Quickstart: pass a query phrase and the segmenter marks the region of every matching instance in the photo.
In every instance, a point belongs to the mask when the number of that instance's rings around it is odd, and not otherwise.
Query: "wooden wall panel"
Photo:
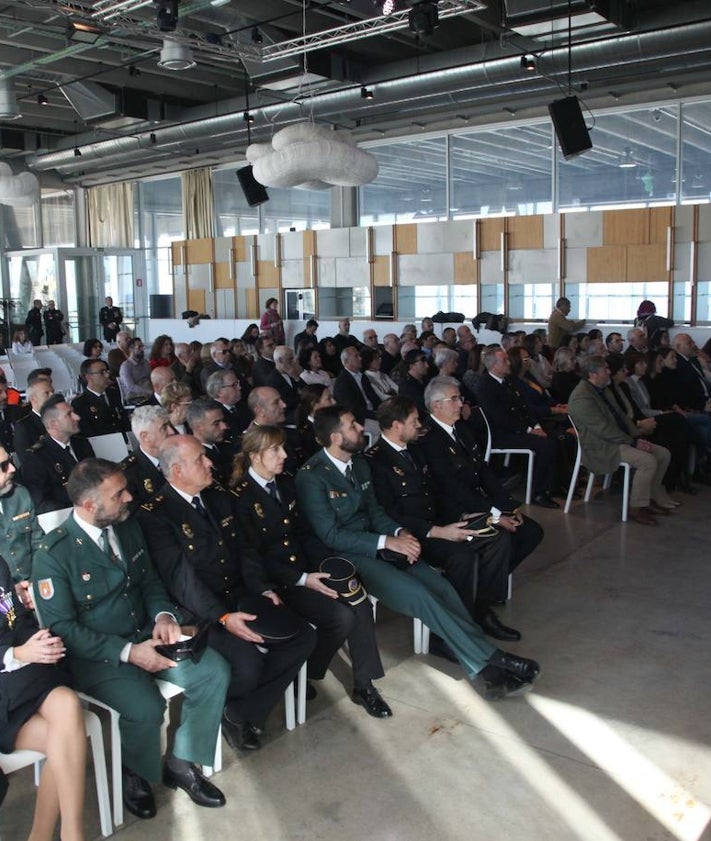
[[[245,318],[258,320],[260,316],[258,305],[258,297],[257,290],[253,288],[244,290],[247,304],[247,311],[244,316]]]
[[[235,236],[232,243],[234,262],[246,262],[250,260],[250,247],[253,240],[253,236]]]
[[[454,255],[454,284],[476,284],[479,280],[479,266],[478,261],[474,259],[472,254],[468,252],[456,252]]]
[[[674,224],[674,207],[649,208],[649,244],[663,244],[666,248],[667,236],[667,229]]]
[[[187,262],[190,264],[204,264],[214,262],[214,240],[211,238],[201,238],[203,239],[187,240]]]
[[[401,224],[393,226],[394,238],[394,250],[399,254],[417,254],[417,231],[418,225],[414,223],[411,224]]]
[[[207,310],[205,308],[206,298],[204,289],[188,289],[188,309],[194,310],[199,313],[203,313]]]
[[[627,252],[625,246],[601,246],[587,249],[587,282],[622,282],[626,280]]]
[[[311,270],[312,259],[317,252],[317,236],[316,231],[310,230],[302,231],[303,243],[303,266],[304,288],[311,288],[314,284],[315,272]]]
[[[280,287],[280,272],[279,268],[275,266],[273,260],[258,260],[257,284],[258,288],[275,287]]]
[[[543,215],[514,217],[508,219],[508,226],[509,238],[508,245],[511,250],[521,250],[544,249],[544,226]]]
[[[231,276],[230,269],[230,265],[227,263],[216,263],[214,266],[214,273],[215,289],[231,289],[235,287],[235,283]]]
[[[173,241],[171,244],[172,258],[172,262],[174,266],[178,265],[182,265],[183,261],[183,248],[187,243],[184,241]]]
[[[481,228],[480,251],[499,251],[501,246],[501,233],[506,230],[506,219],[502,216],[501,218],[481,219]]]
[[[375,256],[373,264],[373,280],[374,286],[385,287],[390,286],[390,264],[391,258],[388,256]]]
[[[630,245],[627,250],[627,260],[626,279],[631,282],[639,282],[668,281],[668,274],[666,267],[666,244],[653,244],[651,245]]]
[[[646,209],[620,209],[622,210],[607,211],[603,212],[603,245],[607,246],[636,244],[643,245],[649,243],[649,217]]]

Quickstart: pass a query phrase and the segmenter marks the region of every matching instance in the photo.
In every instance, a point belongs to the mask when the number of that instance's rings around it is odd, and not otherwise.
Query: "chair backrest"
[[[73,509],[69,507],[62,509],[43,513],[37,515],[37,521],[45,534],[63,524]]]
[[[478,409],[481,415],[486,433],[486,444],[485,448],[484,461],[488,463],[490,459],[492,446],[492,439],[490,426],[483,409],[478,405]]]
[[[121,462],[129,453],[129,449],[125,439],[122,433],[118,432],[88,438],[97,457],[102,458],[115,462]]]

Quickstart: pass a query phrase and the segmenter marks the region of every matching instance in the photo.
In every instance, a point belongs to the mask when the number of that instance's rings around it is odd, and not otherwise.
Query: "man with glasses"
[[[120,394],[115,387],[110,387],[110,373],[107,365],[103,360],[87,359],[81,363],[80,372],[86,385],[84,391],[72,401],[72,408],[80,419],[79,431],[82,436],[89,437],[126,431],[128,427],[127,416],[120,399]]]
[[[258,337],[255,343],[255,350],[259,357],[255,362],[252,369],[252,379],[254,387],[266,386],[270,375],[275,370],[275,365],[273,357],[276,344],[274,340],[270,335]]]
[[[206,387],[207,395],[222,406],[224,419],[228,427],[222,440],[231,446],[235,452],[239,451],[241,436],[252,420],[252,414],[242,396],[240,381],[234,371],[230,369],[214,371],[207,379]]]
[[[354,415],[358,423],[364,427],[366,432],[375,437],[380,433],[375,417],[375,413],[381,402],[368,378],[362,372],[362,362],[359,350],[355,346],[344,347],[340,355],[343,370],[336,378],[333,392],[335,400],[340,404],[347,407]]]

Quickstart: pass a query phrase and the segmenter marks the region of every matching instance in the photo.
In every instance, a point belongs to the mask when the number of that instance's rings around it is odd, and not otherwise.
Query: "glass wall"
[[[139,230],[140,241],[138,245],[146,250],[146,279],[149,294],[173,294],[173,283],[171,268],[170,244],[174,241],[183,239],[185,235],[183,226],[181,180],[179,175],[160,179],[148,180],[139,182],[139,194],[138,203],[140,219]]]
[[[417,286],[402,286],[398,288],[398,315],[400,319],[420,319],[430,316],[439,311],[448,312],[460,312],[471,318],[477,312],[477,287],[473,285],[441,285],[435,286],[419,285]]]
[[[42,233],[44,246],[72,247],[76,246],[75,192],[71,189],[62,189],[58,190],[42,189],[41,196]]]
[[[571,301],[574,317],[594,321],[631,321],[635,319],[640,302],[646,299],[654,301],[660,316],[668,317],[668,294],[669,288],[667,282],[650,282],[646,283],[616,283],[570,284],[566,286],[566,295]]]
[[[708,202],[711,198],[711,101],[683,104],[681,110],[681,157],[682,165],[681,202],[688,203]]]
[[[212,171],[212,177],[216,222],[216,236],[233,236],[259,234],[259,207],[250,208],[238,182],[235,168]]]

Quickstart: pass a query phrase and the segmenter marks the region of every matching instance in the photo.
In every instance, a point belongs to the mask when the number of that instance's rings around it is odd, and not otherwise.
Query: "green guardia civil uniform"
[[[322,449],[305,463],[296,476],[298,506],[319,539],[333,550],[346,556],[356,566],[368,592],[375,596],[391,609],[422,620],[428,627],[446,641],[470,677],[480,672],[496,649],[473,622],[457,593],[448,581],[424,562],[419,561],[402,570],[377,557],[379,535],[394,536],[400,525],[390,518],[376,500],[370,469],[363,456],[353,456],[353,485],[337,468]]]
[[[156,616],[163,611],[180,618],[153,566],[139,525],[131,519],[112,527],[122,552],[119,559],[111,559],[70,516],[64,525],[46,535],[32,561],[35,598],[41,622],[64,640],[77,688],[119,710],[123,764],[149,781],[160,781],[160,732],[166,704],[156,685],[155,678],[167,680],[185,688],[180,726],[176,730],[173,753],[177,758],[211,766],[230,673],[228,664],[218,653],[208,648],[199,663],[184,659],[175,667],[151,674],[119,658],[126,643],[139,643],[150,638]]]
[[[7,563],[15,582],[29,580],[31,575],[32,558],[33,552],[39,546],[44,534],[36,519],[35,508],[29,492],[24,486],[14,485],[10,493],[0,497],[0,542],[2,555]]]

